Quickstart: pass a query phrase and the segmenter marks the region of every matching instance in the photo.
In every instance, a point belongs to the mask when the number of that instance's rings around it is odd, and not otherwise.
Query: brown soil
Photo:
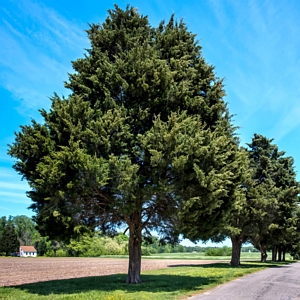
[[[36,282],[45,281],[93,276],[99,276],[120,273],[127,273],[128,259],[85,258],[22,258],[16,257],[14,258],[0,258],[0,286],[10,286]],[[217,261],[183,260],[157,260],[147,259],[142,261],[142,271],[147,270],[151,270],[181,265],[196,265],[214,263]]]

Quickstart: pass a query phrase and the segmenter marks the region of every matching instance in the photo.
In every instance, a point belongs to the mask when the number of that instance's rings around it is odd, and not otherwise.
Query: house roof
[[[20,246],[20,250],[21,249],[25,252],[37,252],[35,248],[33,247],[35,246]]]

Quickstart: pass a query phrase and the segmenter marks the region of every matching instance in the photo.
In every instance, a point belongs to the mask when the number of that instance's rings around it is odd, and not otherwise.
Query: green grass
[[[146,259],[182,259],[201,260],[223,260],[230,261],[231,257],[232,256],[205,256],[205,252],[199,252],[197,253],[164,253],[154,254],[150,256],[144,256],[141,258]],[[260,252],[242,252],[241,255],[241,261],[260,261],[261,256]],[[288,253],[286,256],[286,260],[291,260],[291,257]],[[271,251],[269,254],[268,252],[268,258],[269,260],[272,256]]]
[[[190,253],[184,252],[186,253],[162,253],[154,254],[150,256],[142,256],[142,259],[178,259],[199,260],[223,260],[230,261],[231,257],[229,256],[205,256],[205,252]],[[260,261],[260,252],[242,252],[241,255],[241,261]],[[107,258],[128,258],[128,255],[121,255],[117,256],[102,256],[100,257]],[[289,254],[286,255],[286,260],[291,260],[291,258]],[[272,257],[271,253],[268,253],[268,260]]]
[[[142,256],[142,259],[178,259],[199,260],[230,260],[230,256],[205,256],[204,252],[201,252],[197,253],[162,253],[152,254],[149,256]],[[102,258],[128,258],[128,255],[118,255],[112,256],[114,255],[107,255],[103,256],[99,256]],[[259,258],[256,259],[259,260]]]
[[[280,264],[265,263],[265,264],[249,262],[237,267],[232,267],[225,263],[190,266],[175,266],[170,268],[144,272],[142,276],[143,283],[136,285],[131,285],[125,284],[126,274],[121,274],[113,275],[60,280],[28,284],[12,287],[4,287],[0,288],[0,299],[109,299],[113,300],[130,299],[182,299],[192,295],[212,288],[218,285],[244,275],[255,272],[270,266],[280,266]]]

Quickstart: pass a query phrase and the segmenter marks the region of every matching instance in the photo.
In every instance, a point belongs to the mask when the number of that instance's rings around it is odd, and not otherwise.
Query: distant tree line
[[[9,218],[3,217],[0,218],[0,256],[3,255],[9,256],[19,251],[19,245],[33,245],[37,250],[38,256],[77,257],[96,257],[106,255],[128,255],[128,236],[121,233],[115,234],[111,237],[103,235],[99,232],[92,235],[85,234],[75,239],[71,239],[69,243],[59,242],[55,240],[51,240],[47,237],[42,237],[36,229],[36,225],[32,219],[26,216],[22,215],[20,216],[9,216]],[[231,247],[223,246],[224,247],[184,246],[180,244],[171,244],[161,240],[156,236],[151,237],[144,235],[142,245],[142,256],[148,256],[163,253],[193,253],[191,252],[204,253],[208,256],[229,256],[231,252]],[[242,247],[243,252],[252,252],[259,251],[252,246]]]
[[[22,215],[20,216],[10,216],[7,218],[4,216],[0,218],[0,255],[10,256],[14,252],[19,252],[19,245],[31,245],[35,247],[39,256],[86,256],[115,255],[121,255],[128,254],[128,237],[124,235],[120,234],[113,237],[107,237],[96,233],[92,236],[86,234],[81,236],[76,239],[71,239],[69,243],[67,244],[63,242],[49,239],[47,236],[42,237],[36,228],[35,222],[27,216]]]

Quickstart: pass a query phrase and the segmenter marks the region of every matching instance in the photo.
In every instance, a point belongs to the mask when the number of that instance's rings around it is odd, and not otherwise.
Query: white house
[[[37,257],[37,253],[36,249],[32,246],[20,246],[20,257]]]

